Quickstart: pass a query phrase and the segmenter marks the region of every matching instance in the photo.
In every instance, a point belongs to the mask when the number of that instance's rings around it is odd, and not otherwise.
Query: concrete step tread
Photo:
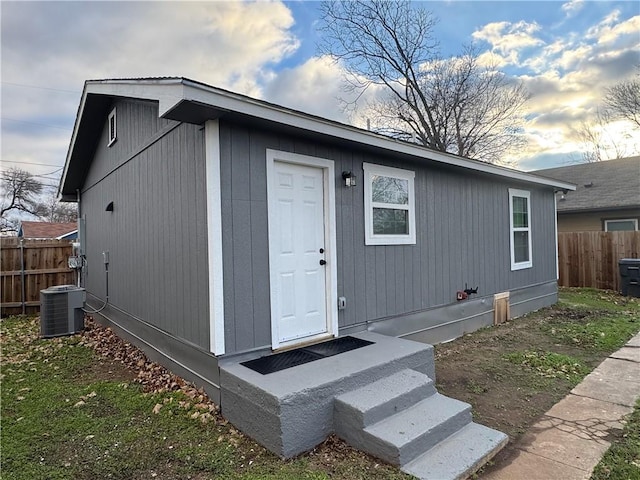
[[[369,384],[339,396],[336,400],[349,405],[359,411],[365,412],[387,402],[391,401],[397,397],[399,392],[403,393],[426,386],[430,386],[434,383],[426,374],[410,369],[405,369]]]
[[[337,420],[335,427],[340,434],[346,428],[356,428],[363,429],[384,419],[408,408],[436,393],[434,383],[427,374],[410,369],[404,369],[371,383],[336,397],[335,405],[334,421]]]
[[[502,449],[508,443],[508,436],[503,433],[472,422],[424,453],[405,465],[401,469],[406,473],[413,475],[422,480],[452,480],[465,479],[476,471]]]
[[[371,435],[400,448],[408,444],[456,416],[463,415],[468,415],[471,422],[470,405],[437,393],[400,412],[395,414],[368,427],[364,431]]]

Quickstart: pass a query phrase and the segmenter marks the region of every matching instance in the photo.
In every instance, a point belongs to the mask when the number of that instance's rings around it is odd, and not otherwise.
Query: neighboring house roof
[[[74,222],[68,223],[42,222],[36,221],[22,221],[19,229],[18,236],[20,237],[34,239],[64,239],[71,236],[77,232],[77,223]]]
[[[564,195],[564,200],[558,200],[558,212],[597,211],[601,210],[635,208],[640,208],[640,156],[592,163],[587,163],[536,171],[533,173],[560,180],[577,184],[577,189]]]
[[[85,82],[68,153],[58,192],[64,201],[76,201],[76,190],[81,186],[90,166],[86,159],[91,157],[101,132],[97,126],[105,123],[113,97],[124,97],[159,102],[159,117],[195,124],[222,117],[258,125],[277,125],[284,130],[312,139],[317,138],[328,139],[335,143],[395,157],[439,163],[519,181],[573,191],[575,186],[566,182],[542,178],[533,174],[437,151],[415,144],[398,140],[372,132],[252,98],[181,77],[164,77],[160,78],[91,80]]]

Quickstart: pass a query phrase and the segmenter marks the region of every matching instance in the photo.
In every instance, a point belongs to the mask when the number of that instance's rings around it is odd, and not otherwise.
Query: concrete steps
[[[269,374],[262,375],[235,361],[220,362],[221,413],[235,426],[281,457],[290,458],[313,448],[334,432],[353,446],[380,458],[419,478],[441,480],[463,478],[471,474],[506,444],[506,435],[473,423],[469,405],[437,393],[434,385],[435,369],[432,346],[369,332],[362,332],[352,335],[373,342],[367,346]]]
[[[508,437],[503,433],[475,423],[470,423],[431,449],[402,467],[404,472],[415,476],[421,480],[440,480],[445,479],[460,480],[465,479],[474,473],[488,461],[508,443]]]
[[[273,452],[284,458],[290,458],[315,447],[334,431],[334,406],[336,397],[367,387],[379,380],[384,381],[379,387],[397,400],[395,406],[383,407],[373,406],[370,412],[364,404],[362,416],[367,418],[378,415],[382,418],[391,414],[386,408],[402,409],[415,402],[415,398],[403,399],[399,392],[409,388],[411,375],[434,378],[433,346],[367,332],[352,335],[375,343],[368,346],[266,375],[255,372],[236,362],[220,364],[221,392],[221,407],[223,416],[235,426]],[[426,395],[435,390],[431,384],[418,387],[414,395]],[[394,377],[401,371],[415,372]]]
[[[500,432],[473,423],[470,405],[437,393],[430,378],[425,374],[407,369],[395,373],[352,391],[336,397],[334,408],[334,428],[337,434],[353,446],[399,467],[404,471],[420,478],[454,479],[464,478],[474,472],[505,445],[509,438]]]

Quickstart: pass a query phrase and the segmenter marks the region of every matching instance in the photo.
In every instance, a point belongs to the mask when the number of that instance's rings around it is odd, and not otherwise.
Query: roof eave
[[[153,100],[159,102],[159,117],[168,117],[173,109],[184,101],[195,102],[211,106],[221,110],[226,110],[299,129],[373,147],[390,152],[402,154],[417,158],[519,181],[552,188],[559,190],[574,191],[576,186],[570,183],[543,177],[529,173],[433,150],[417,145],[397,140],[372,132],[311,115],[190,80],[185,78],[172,77],[163,79],[111,80],[94,80],[85,82],[84,88],[62,176],[58,190],[58,196],[64,199],[73,201],[73,193],[65,190],[65,183],[78,139],[78,130],[84,116],[88,96],[92,94]]]
[[[185,86],[185,100],[208,103],[229,111],[233,111],[294,127],[380,148],[392,152],[396,152],[428,160],[521,181],[551,187],[560,190],[574,191],[577,187],[571,183],[543,177],[497,165],[491,164],[425,148],[425,147],[398,140],[352,126],[336,122],[240,95],[187,79],[182,79]]]

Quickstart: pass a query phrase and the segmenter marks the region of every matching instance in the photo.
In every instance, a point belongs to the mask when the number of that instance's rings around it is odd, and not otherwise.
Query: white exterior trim
[[[472,160],[452,154],[440,152],[417,145],[400,141],[372,132],[307,114],[180,77],[170,78],[124,79],[86,81],[64,170],[59,187],[60,194],[65,180],[71,155],[74,150],[79,126],[79,120],[83,115],[87,94],[119,96],[159,101],[159,116],[164,117],[183,101],[191,101],[209,105],[219,110],[230,111],[284,125],[385,150],[391,153],[409,155],[415,158],[456,166],[474,171],[492,174],[500,177],[574,191],[576,186],[569,183],[479,161]]]
[[[58,240],[66,239],[64,238],[77,233],[78,233],[78,230],[76,229],[63,234],[54,238],[56,238]]]
[[[271,322],[272,339],[272,349],[276,349],[307,342],[314,339],[329,336],[338,336],[339,329],[338,322],[337,271],[336,219],[335,210],[335,167],[333,161],[325,159],[282,151],[266,149],[267,194],[268,212],[274,211],[275,196],[273,190],[274,162],[278,161],[320,168],[324,169],[324,196],[325,218],[324,230],[327,241],[325,246],[326,270],[326,300],[327,332],[320,335],[298,339],[288,342],[280,342],[277,327],[277,322]],[[275,269],[270,268],[276,261],[274,253],[269,247],[270,279],[271,285],[277,284],[274,275]],[[271,304],[271,319],[276,318],[277,307],[274,303],[274,295],[270,292]],[[274,235],[269,221],[269,245],[273,244],[272,236]]]
[[[205,123],[205,162],[206,178],[208,258],[209,286],[210,336],[210,351],[215,355],[225,354],[224,325],[223,258],[222,243],[222,214],[220,172],[220,155],[219,124],[218,120],[210,120]]]
[[[634,218],[627,218],[625,219],[605,219],[604,222],[605,232],[609,232],[608,227],[608,223],[613,222],[629,222],[633,223],[634,227],[634,231],[638,231],[638,219]]]
[[[364,177],[364,212],[365,234],[365,245],[397,245],[416,244],[415,207],[415,189],[414,184],[415,172],[407,170],[367,163],[363,163]],[[397,210],[408,210],[409,233],[405,235],[376,235],[373,231],[373,207],[392,208],[384,204],[376,204],[372,201],[371,178],[374,175],[378,175],[396,178],[408,181],[408,204],[406,208],[402,206],[397,206]]]
[[[559,250],[558,239],[559,241],[558,232],[558,218],[557,201],[558,203],[557,195],[554,195],[554,223],[555,245],[555,256],[556,276],[556,280],[559,280]]]
[[[511,269],[512,271],[530,268],[533,266],[532,237],[532,226],[530,191],[509,188],[509,223],[510,227],[509,231],[510,239],[510,247]],[[515,262],[515,247],[513,239],[513,235],[515,230],[513,223],[513,197],[523,197],[527,199],[527,214],[528,224],[526,229],[520,229],[520,231],[528,231],[528,246],[529,260],[525,262]]]
[[[116,106],[111,111],[108,116],[107,129],[108,142],[107,146],[110,147],[116,142],[117,138],[117,117]],[[112,137],[111,122],[113,119],[113,135]]]

